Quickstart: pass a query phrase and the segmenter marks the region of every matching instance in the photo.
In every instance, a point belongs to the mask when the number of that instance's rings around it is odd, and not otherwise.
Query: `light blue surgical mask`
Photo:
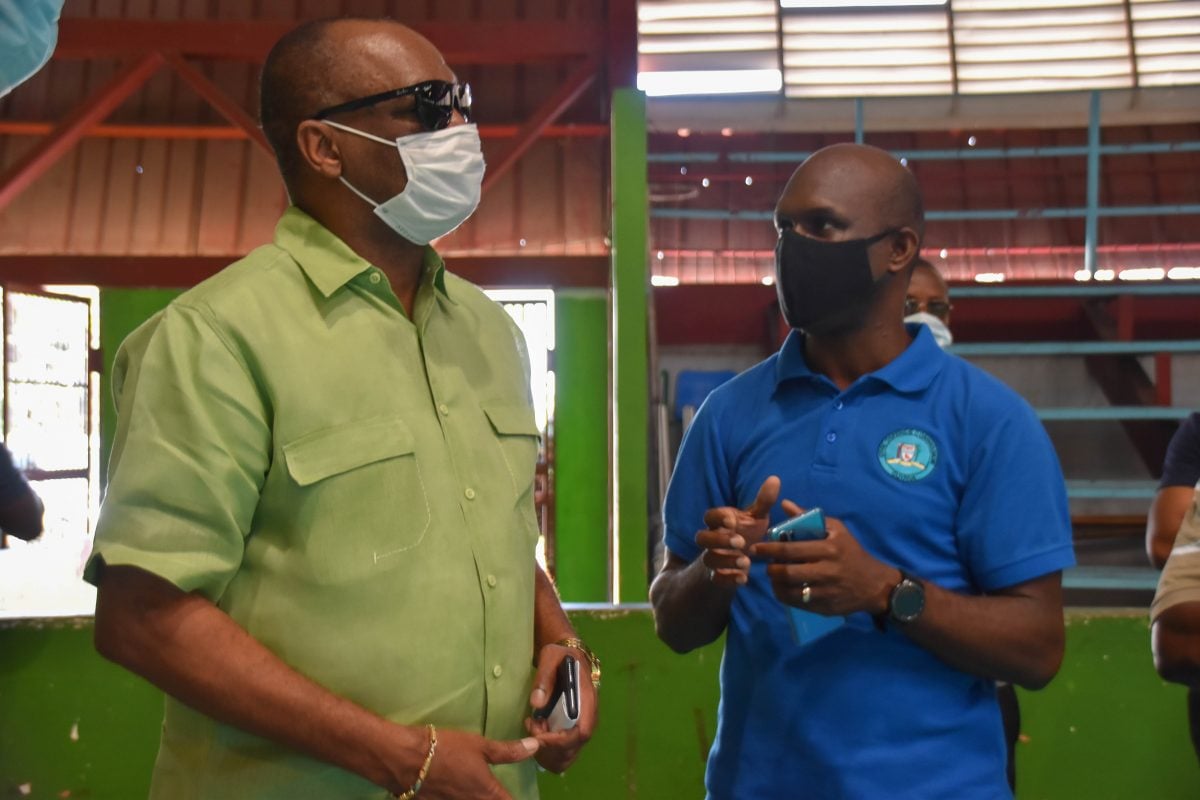
[[[42,68],[51,56],[57,41],[57,25],[64,0],[0,0],[0,96],[4,95]]]
[[[904,317],[904,323],[914,323],[927,325],[940,348],[945,349],[953,343],[953,337],[949,328],[941,319],[927,312],[920,312]]]

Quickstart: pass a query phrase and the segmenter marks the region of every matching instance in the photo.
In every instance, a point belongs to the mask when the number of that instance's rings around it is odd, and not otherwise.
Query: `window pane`
[[[88,481],[82,478],[32,481],[30,485],[42,499],[46,508],[44,534],[39,540],[27,543],[8,537],[9,548],[0,551],[0,617],[72,616],[93,613],[95,592],[80,576],[85,550],[90,543],[85,533],[88,525]]]
[[[87,425],[88,417],[88,391],[86,386],[77,387],[49,384],[9,383],[9,410],[6,443],[18,467],[27,470],[87,470],[90,456]]]

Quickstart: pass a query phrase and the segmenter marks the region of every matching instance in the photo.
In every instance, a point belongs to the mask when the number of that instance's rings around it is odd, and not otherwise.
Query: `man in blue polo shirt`
[[[1005,747],[993,683],[999,679],[1036,689],[1050,681],[1061,663],[1064,639],[1060,571],[1074,562],[1065,489],[1055,454],[1032,409],[999,381],[941,350],[926,328],[902,323],[907,283],[924,233],[920,194],[912,175],[886,152],[859,145],[838,145],[818,151],[796,170],[777,205],[777,285],[782,311],[793,330],[779,352],[716,390],[701,408],[685,438],[665,502],[667,560],[650,591],[659,637],[682,653],[726,635],[718,729],[708,763],[705,786],[713,800],[793,798],[1010,798],[1005,775]],[[801,506],[825,510],[827,539],[802,542],[763,542],[767,526],[800,513]]]

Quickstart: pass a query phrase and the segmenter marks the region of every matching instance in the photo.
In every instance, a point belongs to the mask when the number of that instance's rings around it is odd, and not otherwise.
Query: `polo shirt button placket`
[[[826,434],[826,441],[831,444],[837,441],[837,433],[831,431]]]

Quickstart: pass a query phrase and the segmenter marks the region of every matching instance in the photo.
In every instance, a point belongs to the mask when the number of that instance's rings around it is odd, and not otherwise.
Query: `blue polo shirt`
[[[806,365],[803,335],[793,332],[776,354],[714,391],[697,413],[682,445],[664,507],[667,548],[689,562],[701,554],[693,538],[708,507],[751,505],[763,480],[773,473],[783,479],[781,496],[841,519],[867,551],[879,559],[952,591],[975,595],[1010,587],[1074,564],[1068,506],[1060,466],[1046,434],[1029,405],[995,378],[939,348],[926,327],[908,326],[914,340],[897,359],[842,391]],[[707,763],[706,786],[713,800],[835,798],[1006,798],[1005,749],[993,682],[953,669],[893,627],[879,633],[865,614],[856,614],[834,632],[808,643],[796,643],[785,607],[774,598],[763,564],[757,563],[733,602],[722,666],[718,731]],[[772,511],[773,523],[786,517],[777,505]]]

